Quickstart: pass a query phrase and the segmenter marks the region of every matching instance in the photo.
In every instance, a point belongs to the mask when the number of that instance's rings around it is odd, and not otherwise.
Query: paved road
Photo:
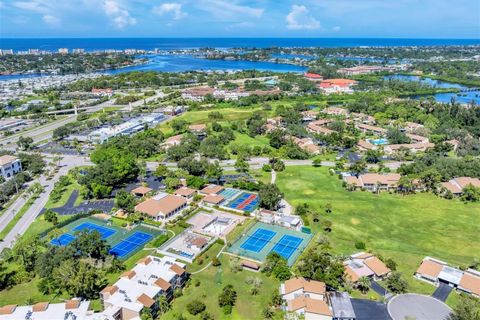
[[[66,174],[68,171],[69,167],[63,166],[58,172],[51,180],[46,180],[43,176],[39,178],[40,183],[44,186],[45,190],[33,203],[16,224],[0,244],[0,252],[6,248],[11,248],[16,240],[18,236],[23,235],[30,225],[35,219],[47,203],[50,194],[54,186],[54,183],[58,181],[59,177]]]
[[[352,304],[357,320],[392,320],[387,310],[387,306],[383,303],[365,299],[351,299]]]

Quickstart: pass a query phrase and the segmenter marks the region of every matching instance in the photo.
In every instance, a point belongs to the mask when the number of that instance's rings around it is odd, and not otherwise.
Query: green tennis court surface
[[[293,230],[287,229],[279,226],[266,224],[267,223],[258,222],[236,240],[227,252],[260,262],[264,262],[268,254],[272,252],[276,252],[287,260],[289,266],[293,265],[300,254],[307,246],[313,237],[311,234],[307,234]]]

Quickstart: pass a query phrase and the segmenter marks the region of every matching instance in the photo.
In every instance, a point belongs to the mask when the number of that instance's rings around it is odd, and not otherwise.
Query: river
[[[434,79],[426,77],[422,77],[413,75],[408,75],[397,74],[393,75],[389,75],[384,77],[385,80],[394,79],[392,80],[408,81],[412,81],[431,86],[435,88],[450,89],[454,89],[465,90],[470,89],[469,87],[461,84],[448,82]],[[446,103],[450,103],[453,97],[458,103],[464,104],[468,104],[473,101],[475,104],[480,105],[480,90],[473,90],[475,91],[444,93],[439,93],[432,95],[437,102]],[[414,96],[414,98],[419,99],[427,96],[421,95],[423,96]]]

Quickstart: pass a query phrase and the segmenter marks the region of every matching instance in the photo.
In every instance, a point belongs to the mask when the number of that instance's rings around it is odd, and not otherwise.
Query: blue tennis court
[[[248,238],[241,246],[241,248],[247,250],[255,252],[258,252],[262,250],[276,234],[276,232],[260,228],[259,228],[251,235]]]
[[[301,238],[289,235],[284,235],[274,247],[273,246],[272,252],[276,252],[277,253],[283,257],[288,260],[293,253],[295,252],[302,242],[304,240]]]
[[[131,253],[135,251],[153,238],[153,236],[149,234],[141,232],[135,232],[127,238],[123,240],[117,244],[110,250],[110,254],[112,254],[121,258],[128,256]]]
[[[111,236],[116,233],[116,231],[112,229],[108,228],[92,223],[88,222],[85,222],[72,229],[74,232],[86,230],[91,231],[96,231],[100,233],[102,239],[105,239]]]
[[[234,209],[247,211],[250,212],[254,210],[257,206],[259,202],[258,196],[254,194],[245,192],[228,204],[227,206]]]
[[[60,237],[51,240],[50,242],[52,245],[59,246],[65,246],[71,243],[75,238],[75,237],[69,234],[66,233],[59,236]]]

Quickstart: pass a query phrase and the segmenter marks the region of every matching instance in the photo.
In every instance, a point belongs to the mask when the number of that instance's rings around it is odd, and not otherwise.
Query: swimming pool
[[[389,144],[389,141],[385,138],[381,138],[379,139],[373,139],[367,140],[371,143],[375,145],[384,145]]]

